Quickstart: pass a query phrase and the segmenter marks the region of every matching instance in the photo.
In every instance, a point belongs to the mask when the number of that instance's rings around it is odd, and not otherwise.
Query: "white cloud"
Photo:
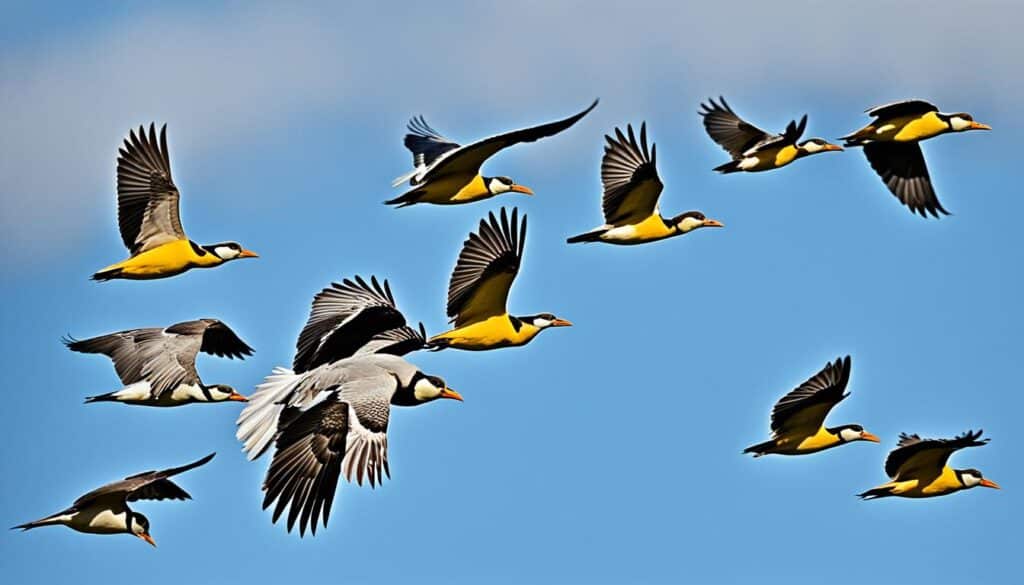
[[[117,145],[128,128],[148,120],[167,120],[173,127],[174,152],[202,156],[244,147],[248,140],[285,130],[295,120],[328,112],[351,116],[380,107],[421,108],[441,114],[464,106],[510,113],[527,105],[558,103],[552,114],[560,114],[565,104],[603,97],[603,109],[635,117],[638,107],[666,99],[688,113],[706,93],[727,92],[735,102],[756,102],[768,120],[793,115],[780,96],[811,95],[861,107],[903,96],[922,96],[957,102],[949,108],[1012,111],[1024,96],[1018,61],[1023,46],[1014,25],[1024,16],[1024,4],[1018,2],[976,3],[968,10],[923,3],[834,2],[721,4],[686,7],[677,2],[626,3],[534,2],[525,4],[430,4],[315,8],[268,5],[202,12],[170,9],[106,23],[102,27],[6,49],[0,59],[4,90],[0,94],[0,227],[14,245],[43,245],[33,227],[45,221],[52,228],[47,243],[57,251],[96,227],[81,218],[95,218],[112,230],[113,168]],[[679,96],[661,96],[666,87],[682,88]]]

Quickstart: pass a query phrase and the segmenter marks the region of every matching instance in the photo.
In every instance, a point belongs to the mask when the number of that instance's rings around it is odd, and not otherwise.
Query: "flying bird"
[[[942,114],[934,104],[921,100],[908,100],[875,107],[866,111],[868,115],[875,118],[870,124],[842,138],[848,147],[862,146],[869,163],[893,194],[912,211],[925,217],[929,214],[938,218],[940,213],[948,215],[936,196],[919,142],[946,133],[973,130],[991,130],[991,126],[974,121],[972,115],[965,113]]]
[[[481,166],[491,157],[503,149],[520,143],[531,142],[557,134],[571,127],[597,106],[597,99],[590,106],[581,112],[562,120],[490,137],[465,146],[452,142],[430,127],[422,116],[414,117],[408,124],[408,133],[404,140],[405,146],[413,153],[414,170],[394,180],[393,187],[408,181],[412,188],[404,194],[384,203],[401,207],[422,203],[445,204],[462,204],[489,198],[502,193],[511,192],[532,195],[533,191],[505,176],[485,177],[481,175]]]
[[[774,135],[766,132],[748,123],[735,114],[724,98],[720,97],[720,104],[709,98],[708,104],[701,104],[700,114],[708,135],[727,152],[731,155],[733,160],[713,169],[721,173],[766,171],[783,167],[802,157],[830,151],[843,151],[842,147],[830,143],[820,138],[813,138],[800,142],[806,126],[807,116],[803,116],[799,123],[791,120],[783,133]]]
[[[253,350],[222,322],[215,319],[200,319],[175,324],[165,328],[150,328],[129,330],[84,340],[64,339],[65,343],[71,351],[105,355],[111,359],[119,378],[125,387],[116,391],[86,398],[86,403],[108,401],[147,406],[170,407],[194,403],[248,400],[229,385],[204,385],[194,365],[198,352],[234,359],[252,355]]]
[[[742,453],[753,453],[756,458],[767,454],[800,455],[813,453],[855,441],[879,442],[878,437],[866,431],[861,425],[849,424],[833,427],[824,427],[825,418],[832,409],[850,394],[845,391],[849,381],[851,365],[850,356],[827,363],[822,370],[786,395],[774,405],[771,415],[772,438],[768,441],[748,447]]]
[[[259,386],[239,418],[236,435],[251,459],[256,459],[273,445],[274,454],[262,488],[264,492],[263,509],[274,506],[272,522],[276,523],[287,508],[287,532],[298,522],[300,537],[309,528],[315,536],[319,519],[326,528],[338,481],[341,476],[362,486],[365,478],[372,487],[390,477],[387,433],[391,406],[415,406],[442,398],[462,401],[461,395],[448,387],[442,378],[425,374],[401,357],[384,354],[365,354],[322,365],[300,374],[279,367]]]
[[[874,499],[893,496],[912,498],[936,497],[979,486],[998,489],[998,484],[984,477],[978,469],[953,469],[946,464],[952,454],[963,448],[984,446],[990,439],[979,440],[982,434],[980,430],[976,432],[969,431],[952,439],[923,439],[916,434],[901,434],[897,448],[890,453],[885,462],[885,471],[892,481],[859,494],[862,499]]]
[[[309,317],[299,336],[292,370],[296,373],[301,373],[332,362],[357,355],[381,353],[401,356],[426,347],[426,334],[422,322],[417,330],[407,325],[404,315],[398,310],[388,281],[384,280],[383,285],[372,275],[369,282],[357,275],[354,279],[344,279],[342,283],[333,283],[314,297]]]
[[[103,486],[80,497],[68,508],[45,518],[13,527],[25,531],[44,526],[63,525],[79,532],[94,534],[132,534],[155,547],[156,543],[149,532],[150,523],[144,515],[130,509],[127,503],[142,500],[189,500],[191,496],[168,478],[208,463],[216,454],[212,453],[199,460],[183,466],[157,471],[143,472]]]
[[[509,291],[520,268],[526,237],[526,216],[518,221],[518,210],[514,208],[510,218],[502,207],[499,220],[492,211],[487,219],[481,220],[478,232],[470,233],[460,253],[449,283],[447,313],[455,328],[430,338],[428,345],[433,349],[455,348],[469,350],[484,350],[525,345],[546,328],[571,326],[570,322],[547,312],[519,317],[510,315],[506,308]]]
[[[161,129],[158,140],[154,124],[150,125],[148,136],[143,127],[129,133],[120,152],[117,165],[118,221],[123,242],[131,254],[130,258],[102,269],[91,276],[93,280],[129,279],[140,280],[164,278],[174,276],[193,268],[210,268],[235,259],[257,257],[255,253],[234,242],[205,245],[196,244],[186,236],[181,223],[179,209],[180,193],[172,180],[166,136],[166,124]]]
[[[699,211],[689,211],[670,218],[661,217],[658,200],[664,187],[656,170],[656,148],[654,144],[648,149],[645,122],[641,126],[639,143],[635,136],[631,125],[627,126],[627,135],[616,127],[614,139],[610,134],[605,136],[607,143],[601,165],[601,174],[604,193],[602,204],[605,224],[593,230],[567,239],[567,243],[592,242],[602,242],[621,245],[632,245],[655,241],[685,234],[697,229],[707,227],[723,227],[722,222],[707,218]]]

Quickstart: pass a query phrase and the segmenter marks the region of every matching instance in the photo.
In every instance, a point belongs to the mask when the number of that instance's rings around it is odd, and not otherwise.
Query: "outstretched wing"
[[[599,100],[595,100],[588,108],[570,117],[550,123],[510,132],[482,140],[469,145],[460,147],[456,150],[449,151],[427,170],[423,177],[423,181],[450,174],[470,173],[475,175],[486,160],[501,150],[520,143],[531,142],[557,134],[571,127],[597,106]]]
[[[427,339],[425,328],[421,321],[418,330],[406,325],[377,334],[365,345],[358,350],[355,355],[361,355],[378,353],[400,356],[422,349],[426,347]]]
[[[194,336],[202,339],[198,351],[221,357],[244,359],[246,355],[251,357],[253,350],[240,337],[223,322],[216,319],[200,319],[191,321],[182,322],[168,327],[165,331],[170,334],[185,336]]]
[[[720,97],[720,103],[716,103],[713,99],[709,99],[707,104],[702,104],[699,113],[702,117],[705,128],[709,136],[735,159],[743,158],[745,152],[762,142],[775,137],[774,136],[748,123],[735,114],[724,98]]]
[[[449,283],[447,313],[457,327],[505,313],[508,294],[519,269],[525,243],[526,225],[526,215],[519,224],[517,207],[513,209],[510,221],[505,208],[501,208],[500,220],[491,212],[488,219],[481,220],[478,232],[471,233],[462,248]]]
[[[814,433],[822,426],[829,411],[849,394],[845,392],[849,380],[851,365],[850,355],[826,365],[822,370],[786,395],[774,405],[771,416],[771,430],[777,435],[797,432]]]
[[[122,498],[126,501],[175,499],[180,500],[191,499],[190,495],[168,478],[206,464],[215,457],[214,452],[201,459],[183,466],[156,471],[149,471],[130,476],[123,480],[105,485],[84,495],[74,502],[74,507],[83,507],[98,499],[115,497]]]
[[[413,164],[415,168],[428,167],[432,165],[445,154],[460,147],[460,145],[446,138],[430,126],[422,115],[411,119],[407,126],[409,132],[404,139],[404,145],[413,153]]]
[[[862,147],[871,166],[881,178],[889,190],[906,206],[913,212],[925,217],[930,214],[934,217],[939,217],[939,213],[949,215],[937,198],[931,183],[930,177],[920,145],[915,142],[906,143],[888,142],[869,142]]]
[[[137,133],[132,129],[121,148],[117,166],[118,216],[119,227],[123,241],[133,256],[169,242],[186,238],[181,224],[179,212],[179,193],[171,177],[165,124],[161,129],[158,141],[154,124],[150,125],[148,137],[142,125]]]
[[[938,110],[937,106],[923,100],[914,99],[890,103],[870,108],[865,112],[870,116],[882,119],[888,119],[906,116],[919,115]]]
[[[976,432],[968,431],[952,439],[923,439],[916,434],[901,434],[897,447],[886,459],[885,470],[888,476],[896,481],[936,477],[941,473],[951,455],[959,449],[986,445],[989,439],[979,440],[984,431],[980,430]]]
[[[194,359],[201,345],[201,338],[191,334],[176,334],[167,329],[148,328],[125,331],[80,341],[72,339],[64,340],[70,350],[85,353],[98,353],[106,355],[111,359],[120,380],[126,385],[143,381],[150,382],[150,394],[155,398],[183,383],[196,383],[200,380],[195,367]]]
[[[387,280],[381,284],[373,275],[369,282],[357,275],[354,280],[346,279],[320,291],[314,298],[309,318],[298,339],[292,368],[298,373],[354,355],[376,338],[392,330],[406,327],[406,319],[397,308]]]
[[[628,139],[619,128],[615,129],[616,138],[605,135],[607,143],[601,166],[602,181],[604,192],[602,205],[605,222],[610,225],[626,225],[640,222],[655,213],[658,207],[658,202],[663,186],[656,169],[656,147],[652,144],[648,150],[645,122],[641,127],[639,144],[635,136],[631,124],[627,126]]]

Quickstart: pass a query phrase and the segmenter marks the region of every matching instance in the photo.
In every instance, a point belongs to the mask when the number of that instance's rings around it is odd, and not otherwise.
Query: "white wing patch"
[[[347,445],[345,456],[342,462],[342,473],[348,481],[362,485],[365,476],[373,488],[376,483],[382,483],[385,475],[390,478],[390,474],[387,457],[387,435],[383,432],[373,432],[363,426],[351,405],[349,405],[349,422],[350,428],[346,438]]]

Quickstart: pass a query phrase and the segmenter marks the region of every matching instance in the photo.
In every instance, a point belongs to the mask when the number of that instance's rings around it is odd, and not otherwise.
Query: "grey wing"
[[[198,375],[194,367],[194,357],[199,348],[200,338],[167,334],[163,329],[150,328],[125,331],[85,340],[66,339],[65,343],[71,350],[84,353],[100,353],[109,356],[122,383],[127,385],[149,380],[154,397],[184,381],[197,383]]]
[[[920,145],[916,143],[870,142],[862,147],[870,165],[880,177],[892,194],[913,212],[925,217],[929,214],[937,218],[941,214],[949,215],[938,200],[931,183],[930,177]]]
[[[459,148],[460,145],[446,138],[430,126],[422,116],[416,116],[409,121],[407,128],[409,132],[404,139],[404,144],[413,154],[413,167],[429,167],[445,154]]]
[[[166,124],[162,127],[158,141],[155,129],[155,124],[151,124],[148,136],[141,125],[137,132],[131,130],[121,149],[117,164],[118,218],[120,232],[124,243],[133,256],[169,242],[186,238],[181,224],[179,212],[179,193],[172,180],[166,138]]]
[[[422,321],[417,329],[407,326],[392,329],[376,335],[365,345],[358,350],[355,355],[378,354],[386,354],[402,356],[426,347],[427,337]]]
[[[912,99],[885,104],[867,109],[866,113],[870,116],[878,118],[892,118],[913,115],[922,114],[933,111],[938,111],[937,106],[926,101],[917,99]]]
[[[387,280],[381,285],[373,275],[369,283],[357,275],[354,280],[346,279],[341,283],[333,283],[314,297],[309,318],[298,338],[293,366],[295,372],[302,372],[355,355],[378,335],[406,325],[406,319],[397,308]]]
[[[165,330],[147,346],[146,359],[141,372],[142,378],[150,383],[152,397],[157,398],[181,384],[199,384],[200,379],[194,363],[202,344],[202,337],[170,333]]]
[[[716,103],[713,99],[709,99],[707,104],[702,104],[699,113],[702,117],[706,131],[711,138],[735,159],[742,158],[745,152],[756,146],[762,146],[765,141],[778,137],[768,133],[745,121],[735,114],[724,98],[720,97],[720,103]]]
[[[243,341],[225,324],[219,320],[208,318],[178,323],[165,329],[166,333],[183,336],[193,336],[201,339],[199,351],[220,357],[244,359],[244,356],[252,355],[253,350]]]

